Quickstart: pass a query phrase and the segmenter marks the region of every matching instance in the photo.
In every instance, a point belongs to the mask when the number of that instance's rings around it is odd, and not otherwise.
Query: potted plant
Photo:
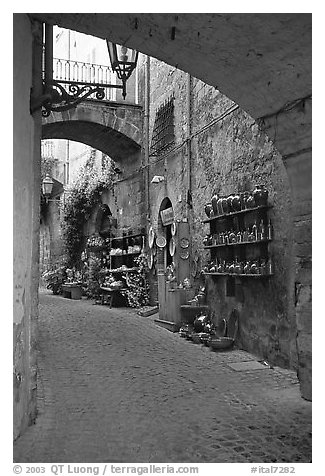
[[[54,268],[50,270],[43,273],[42,277],[46,284],[46,288],[52,290],[53,294],[57,295],[62,293],[62,285],[66,279],[66,267],[64,266],[59,266],[61,267]]]

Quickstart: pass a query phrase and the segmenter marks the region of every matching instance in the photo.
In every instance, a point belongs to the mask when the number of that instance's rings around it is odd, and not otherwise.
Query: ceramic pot
[[[255,201],[256,206],[265,206],[267,203],[268,195],[268,191],[265,187],[264,185],[260,185],[256,186],[253,192],[253,196]]]
[[[224,212],[223,213],[222,202],[222,197],[220,197],[217,202],[217,207],[218,215],[222,215]]]
[[[256,262],[253,262],[250,267],[250,273],[253,274],[258,274],[258,267]]]
[[[244,210],[245,208],[245,192],[242,192],[239,194],[240,198],[240,202],[241,210]]]
[[[229,265],[228,272],[230,273],[234,273],[235,271],[235,265],[236,264],[232,263]]]
[[[200,304],[204,304],[205,302],[205,298],[206,300],[205,294],[201,293],[203,294],[199,293],[197,297],[199,305]]]
[[[234,211],[240,211],[241,209],[241,198],[239,194],[237,194],[233,196],[232,203],[232,207]]]
[[[223,214],[227,214],[229,212],[228,208],[228,204],[227,199],[228,198],[224,197],[222,199],[222,210]]]
[[[212,203],[207,203],[205,206],[205,212],[208,218],[210,218],[210,214],[213,209],[212,207]]]
[[[249,195],[246,200],[246,207],[249,208],[254,208],[255,206],[255,200],[253,195]]]
[[[238,262],[236,262],[235,265],[235,272],[238,274],[242,274],[243,272],[243,267],[242,263]]]
[[[205,324],[208,322],[208,316],[204,315],[200,315],[202,316],[199,316],[195,319],[193,324],[194,326],[194,330],[197,332],[203,332]]]
[[[228,209],[228,213],[230,213],[234,211],[232,203],[233,201],[234,195],[232,194],[230,195],[229,195],[227,199]]]
[[[250,270],[250,266],[249,262],[246,262],[245,266],[244,266],[243,270],[245,274],[249,274]]]
[[[233,243],[237,242],[237,239],[236,234],[232,231],[231,231],[228,236],[229,243]]]
[[[217,203],[218,201],[218,195],[216,194],[212,197],[211,202],[214,215],[218,215],[219,214],[218,211]]]
[[[203,246],[208,246],[209,242],[209,236],[207,235],[203,240]]]

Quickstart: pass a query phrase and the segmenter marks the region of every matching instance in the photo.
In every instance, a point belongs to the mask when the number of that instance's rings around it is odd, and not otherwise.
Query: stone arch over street
[[[42,123],[42,139],[65,139],[83,143],[101,151],[109,156],[116,162],[129,158],[140,152],[142,140],[142,128],[141,107],[137,106],[127,105],[109,104],[96,101],[85,101],[72,110],[60,112],[52,112],[48,118],[43,118]]]

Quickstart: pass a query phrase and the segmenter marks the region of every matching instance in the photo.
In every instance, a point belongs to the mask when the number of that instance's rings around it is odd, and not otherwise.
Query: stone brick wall
[[[231,309],[238,308],[240,315],[240,325],[239,342],[242,347],[275,364],[293,368],[297,368],[296,334],[297,330],[294,309],[293,261],[292,257],[293,235],[292,207],[288,177],[281,157],[271,142],[259,128],[252,118],[217,90],[195,79],[191,80],[191,108],[190,125],[192,210],[186,202],[189,181],[188,174],[188,79],[187,74],[156,60],[152,60],[150,74],[150,138],[152,134],[156,111],[163,102],[174,94],[175,100],[175,142],[173,150],[165,157],[150,157],[150,180],[155,175],[165,175],[165,182],[150,185],[150,222],[156,229],[160,204],[168,196],[172,203],[176,219],[188,217],[191,226],[192,254],[199,253],[201,267],[210,259],[201,242],[209,230],[209,225],[201,223],[206,217],[203,207],[215,193],[225,195],[242,190],[253,190],[256,184],[264,183],[269,191],[269,202],[273,205],[270,214],[274,228],[275,237],[269,248],[275,264],[275,276],[265,281],[242,280],[236,287],[234,296],[226,296],[225,278],[207,279],[209,305],[216,318],[229,316]],[[199,286],[196,279],[193,286]]]

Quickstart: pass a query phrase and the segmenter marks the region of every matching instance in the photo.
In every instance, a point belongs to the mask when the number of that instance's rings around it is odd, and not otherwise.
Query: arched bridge
[[[86,100],[75,108],[67,111],[57,112],[52,112],[49,117],[43,118],[42,135],[42,139],[65,139],[84,143],[101,151],[108,155],[115,161],[120,161],[135,155],[141,150],[142,140],[142,107],[137,105],[98,101],[94,100]]]

